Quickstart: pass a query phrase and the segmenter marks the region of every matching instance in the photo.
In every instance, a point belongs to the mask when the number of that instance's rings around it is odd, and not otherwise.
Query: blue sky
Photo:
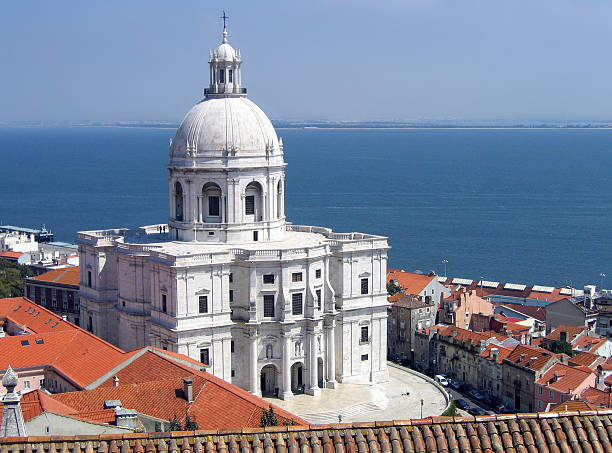
[[[612,26],[612,2],[604,0],[390,0],[385,2],[353,0],[265,1],[159,1],[153,0],[61,1],[4,1],[0,2],[0,121],[46,120],[59,121],[95,120],[114,121],[180,121],[185,112],[201,98],[202,89],[208,84],[208,52],[219,43],[222,26],[219,17],[223,8],[227,11],[230,43],[243,52],[243,79],[251,97],[274,119],[388,120],[441,119],[612,119]]]

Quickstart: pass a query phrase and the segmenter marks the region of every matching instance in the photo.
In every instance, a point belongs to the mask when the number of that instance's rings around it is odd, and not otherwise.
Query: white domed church
[[[80,318],[82,326],[126,351],[148,345],[184,354],[207,365],[210,372],[257,395],[274,395],[287,400],[297,392],[318,395],[322,387],[335,388],[338,382],[377,381],[387,380],[387,304],[386,296],[387,238],[363,233],[335,233],[323,227],[293,225],[285,219],[283,144],[265,113],[248,98],[242,83],[241,54],[228,43],[225,27],[222,44],[210,54],[210,86],[204,90],[205,98],[187,113],[170,145],[169,176],[170,208],[169,222],[135,229],[115,229],[79,232],[78,239],[80,262]]]

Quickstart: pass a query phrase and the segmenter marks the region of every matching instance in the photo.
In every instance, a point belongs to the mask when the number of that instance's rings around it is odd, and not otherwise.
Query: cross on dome
[[[229,17],[230,16],[226,16],[226,14],[224,10],[223,9],[223,14],[220,18],[224,19],[223,20],[223,43],[228,43],[227,38],[226,21]]]

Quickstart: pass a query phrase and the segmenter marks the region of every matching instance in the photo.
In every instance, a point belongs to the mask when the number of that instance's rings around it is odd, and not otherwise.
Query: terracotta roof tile
[[[60,316],[45,308],[23,297],[0,299],[0,320],[12,322],[20,326],[25,326],[27,331],[34,333],[52,332],[78,329],[72,324],[63,320]]]
[[[70,407],[80,408],[76,416],[83,412],[98,413],[103,409],[105,400],[114,399],[120,400],[125,408],[134,409],[141,413],[167,421],[175,415],[181,420],[188,414],[195,420],[201,429],[235,429],[260,426],[263,408],[268,409],[268,403],[257,397],[204,371],[197,370],[160,355],[162,351],[146,350],[143,354],[115,373],[119,380],[119,385],[115,386],[111,376],[96,389],[52,395],[54,399]],[[194,401],[189,404],[183,394],[183,381],[185,377],[192,377]],[[275,406],[275,411],[281,422],[293,420],[298,423],[307,422],[292,414]]]
[[[519,365],[535,370],[541,370],[555,354],[542,348],[540,348],[521,344],[516,346],[506,360],[508,360]]]
[[[594,375],[593,371],[587,368],[585,370],[580,367],[573,367],[560,363],[556,363],[549,368],[536,382],[538,384],[563,393],[571,393],[582,383]]]
[[[412,294],[417,295],[437,277],[434,275],[429,275],[407,272],[399,270],[388,269],[387,274],[387,284],[392,280],[397,280],[399,286],[403,289],[405,294]]]
[[[554,330],[548,334],[545,338],[552,341],[559,341],[561,338],[561,332],[567,332],[568,336],[568,340],[569,342],[573,341],[575,337],[584,331],[589,329],[585,326],[578,326],[560,325]]]
[[[22,252],[8,251],[3,251],[5,252],[0,252],[0,258],[11,259],[17,259],[23,255],[23,253]]]
[[[511,348],[507,348],[493,344],[489,344],[485,349],[479,356],[488,360],[492,362],[493,358],[491,355],[491,349],[497,349],[498,353],[498,358],[497,363],[501,364],[504,358],[507,358],[511,354],[512,350]]]
[[[604,363],[605,359],[599,355],[588,352],[581,352],[568,359],[568,363],[571,365],[578,366],[580,365],[595,369],[600,364]]]
[[[27,279],[28,280],[36,281],[41,282],[47,282],[60,283],[58,284],[77,286],[78,288],[80,277],[79,270],[79,266],[73,266],[69,267],[56,269],[47,272],[38,276]]]

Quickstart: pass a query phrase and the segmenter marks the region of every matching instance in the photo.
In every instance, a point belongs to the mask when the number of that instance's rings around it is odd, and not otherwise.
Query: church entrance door
[[[260,378],[260,384],[261,392],[263,396],[276,396],[277,391],[276,376],[276,368],[272,365],[267,365],[262,368]]]

